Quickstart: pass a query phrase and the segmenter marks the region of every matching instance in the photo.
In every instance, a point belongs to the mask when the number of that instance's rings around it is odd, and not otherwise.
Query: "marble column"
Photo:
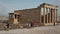
[[[51,8],[49,8],[49,11],[50,15],[49,13],[50,17],[49,20],[50,18],[49,23],[51,23]]]
[[[53,22],[54,15],[53,14],[54,10],[52,8],[52,24]]]
[[[57,9],[55,9],[55,22],[57,22]]]
[[[43,9],[43,17],[44,19],[43,20],[45,25],[45,6]]]
[[[55,9],[55,24],[57,21],[57,9]]]
[[[53,9],[53,21],[55,24],[55,9]]]
[[[54,24],[56,21],[56,9],[54,9],[54,14],[53,12],[54,16]]]
[[[48,22],[48,8],[46,8],[46,13],[47,17],[46,21],[47,19],[47,24]]]
[[[41,22],[41,6],[39,10],[40,10],[40,24]]]

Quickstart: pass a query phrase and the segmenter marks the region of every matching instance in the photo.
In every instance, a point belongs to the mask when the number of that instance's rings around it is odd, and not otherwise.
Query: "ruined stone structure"
[[[29,25],[27,24],[32,24],[32,26],[47,25],[48,25],[52,24],[57,23],[57,6],[55,6],[50,4],[44,3],[42,4],[36,8],[29,9],[19,10],[14,11],[14,13],[9,13],[9,19],[10,23],[15,24],[26,24]]]

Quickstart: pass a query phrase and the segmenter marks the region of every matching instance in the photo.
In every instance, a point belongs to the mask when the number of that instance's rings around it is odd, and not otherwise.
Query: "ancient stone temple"
[[[19,10],[15,10],[14,13],[9,13],[9,19],[10,23],[15,24],[32,24],[32,26],[47,25],[54,24],[55,23],[56,25],[57,21],[57,8],[58,10],[57,6],[45,3],[42,4],[36,8],[29,9]]]

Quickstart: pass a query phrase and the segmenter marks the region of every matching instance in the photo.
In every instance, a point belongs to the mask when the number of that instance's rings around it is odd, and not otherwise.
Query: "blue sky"
[[[40,4],[45,3],[51,4],[58,5],[60,9],[60,0],[0,0],[0,15],[6,15],[7,16],[9,12],[14,12],[14,10],[18,10],[31,8],[35,8],[40,5]],[[58,10],[58,11],[58,15],[60,12],[59,13],[60,10]]]

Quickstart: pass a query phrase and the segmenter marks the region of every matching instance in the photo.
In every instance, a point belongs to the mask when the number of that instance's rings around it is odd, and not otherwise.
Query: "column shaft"
[[[47,12],[46,16],[47,14],[47,20],[46,18],[48,24],[48,8],[46,8],[46,14]]]
[[[55,9],[53,9],[53,23],[55,23]]]
[[[53,24],[53,19],[54,17],[53,12],[54,12],[52,8],[52,22]]]
[[[57,8],[56,10],[56,23],[57,21]]]
[[[44,6],[43,11],[44,23],[45,25],[45,8]]]
[[[49,23],[51,23],[51,8],[49,8]]]
[[[56,9],[54,9],[54,22],[56,22]]]
[[[40,24],[41,22],[41,7],[40,9]]]
[[[52,18],[51,16],[52,19],[51,20],[53,24],[53,13],[52,12],[53,10],[51,8],[51,12]]]
[[[55,9],[55,24],[57,21],[57,9]]]

